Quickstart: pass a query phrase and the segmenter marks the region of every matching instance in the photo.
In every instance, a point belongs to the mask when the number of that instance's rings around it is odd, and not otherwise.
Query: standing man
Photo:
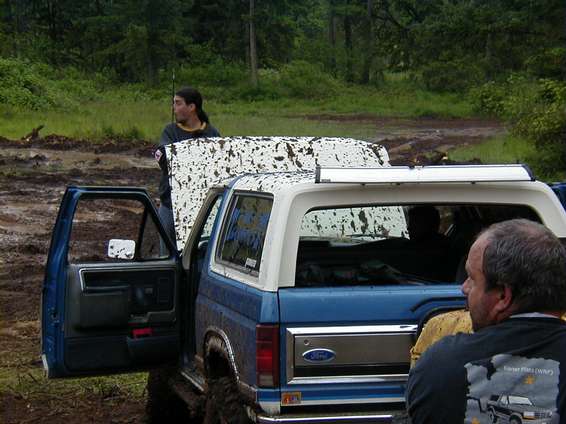
[[[169,182],[169,177],[167,163],[164,146],[170,144],[189,139],[215,137],[219,137],[220,133],[209,122],[208,116],[204,111],[202,106],[203,102],[201,94],[195,89],[190,87],[185,87],[176,92],[173,101],[174,114],[176,122],[168,124],[164,129],[161,135],[158,148],[155,152],[155,157],[161,169],[161,177],[159,185],[159,192],[160,200],[159,215],[169,235],[174,242],[176,238],[173,218],[171,198],[171,188]]]
[[[552,232],[540,224],[521,219],[494,224],[481,234],[471,247],[466,264],[468,277],[461,287],[466,296],[474,333],[447,336],[430,347],[417,362],[410,373],[407,390],[407,408],[413,424],[439,424],[508,422],[518,424],[528,422],[555,424],[566,423],[566,323],[559,318],[566,310],[566,250]]]

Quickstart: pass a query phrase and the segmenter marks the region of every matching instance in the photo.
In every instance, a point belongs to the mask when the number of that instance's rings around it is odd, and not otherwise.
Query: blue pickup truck
[[[528,169],[519,165],[488,166],[390,167],[385,150],[365,142],[338,139],[224,138],[178,143],[167,148],[177,239],[169,240],[146,190],[135,188],[67,187],[53,232],[42,297],[42,359],[50,379],[150,370],[148,385],[148,413],[157,421],[202,416],[207,423],[256,423],[391,422],[402,408],[411,349],[419,328],[433,315],[465,306],[459,286],[465,278],[464,262],[468,248],[479,231],[493,222],[520,217],[543,222],[560,237],[566,237],[566,215],[552,189],[534,179]]]

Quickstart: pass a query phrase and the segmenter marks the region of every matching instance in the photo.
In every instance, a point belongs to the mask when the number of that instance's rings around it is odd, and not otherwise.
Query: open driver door
[[[42,359],[49,378],[107,374],[143,370],[178,359],[180,342],[179,304],[182,272],[178,252],[164,230],[152,201],[145,190],[134,188],[106,188],[68,187],[64,195],[53,232],[47,264],[42,296]]]

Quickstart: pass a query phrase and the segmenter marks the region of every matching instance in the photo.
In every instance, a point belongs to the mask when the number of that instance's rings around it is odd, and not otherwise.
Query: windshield
[[[521,405],[528,405],[532,406],[532,402],[528,398],[519,396],[509,396],[509,402],[510,404]]]

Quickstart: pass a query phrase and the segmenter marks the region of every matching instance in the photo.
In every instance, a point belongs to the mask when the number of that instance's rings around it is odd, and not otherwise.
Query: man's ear
[[[511,288],[507,285],[503,285],[499,290],[499,298],[494,306],[494,310],[495,314],[499,321],[503,320],[512,315],[515,309]]]

